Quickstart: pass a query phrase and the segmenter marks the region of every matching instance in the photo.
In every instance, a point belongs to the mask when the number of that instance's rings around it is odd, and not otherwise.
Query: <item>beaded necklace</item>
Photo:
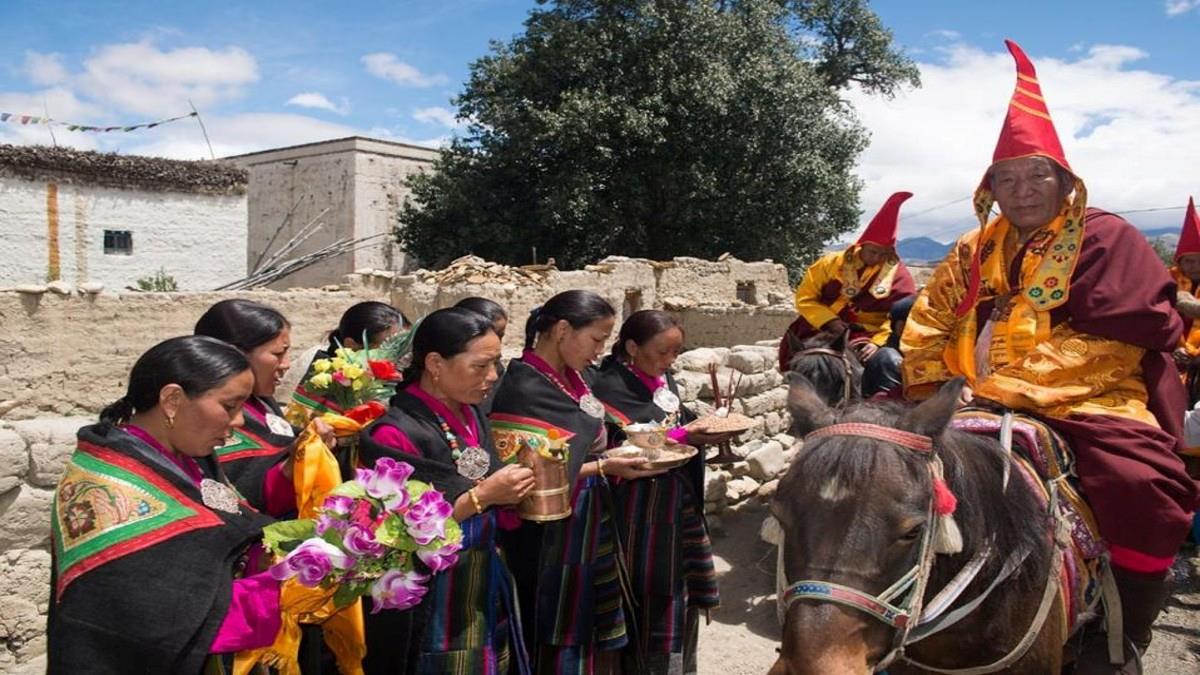
[[[434,412],[440,428],[451,449],[451,455],[455,461],[456,469],[460,475],[470,480],[478,481],[485,477],[490,466],[490,461],[486,451],[476,443],[470,444],[471,439],[467,439],[468,447],[462,449],[456,435],[452,430],[448,422],[441,414]]]

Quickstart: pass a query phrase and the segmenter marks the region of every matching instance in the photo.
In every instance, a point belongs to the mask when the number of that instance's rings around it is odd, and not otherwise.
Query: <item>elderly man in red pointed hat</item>
[[[791,360],[804,341],[822,331],[832,336],[848,335],[851,347],[864,364],[863,397],[899,386],[901,357],[898,351],[886,346],[891,336],[889,313],[895,303],[916,293],[913,278],[896,253],[899,207],[913,195],[909,192],[898,192],[891,195],[868,225],[856,243],[843,251],[825,255],[810,266],[795,293],[795,306],[800,315],[788,328],[780,345],[779,368],[785,373],[789,371]]]
[[[1200,301],[1196,299],[1197,288],[1200,283],[1200,216],[1196,211],[1193,199],[1189,198],[1188,206],[1170,274],[1177,284],[1179,293],[1177,308],[1184,320],[1184,335],[1174,355],[1177,364],[1182,372],[1188,372],[1193,365],[1200,365],[1200,321]],[[1197,395],[1198,383],[1190,382],[1189,387],[1190,403],[1195,404]]]
[[[1017,82],[992,162],[976,191],[974,206],[982,227],[961,237],[916,300],[901,340],[906,396],[919,400],[956,375],[967,378],[964,401],[975,397],[1041,418],[1065,438],[1076,455],[1078,476],[1107,545],[1123,608],[1125,636],[1143,651],[1151,639],[1151,627],[1165,599],[1169,569],[1185,536],[1198,493],[1178,455],[1186,397],[1169,355],[1179,342],[1184,326],[1173,308],[1175,285],[1143,235],[1118,216],[1086,206],[1086,188],[1066,160],[1031,62],[1015,43],[1006,42],[1017,64]],[[1076,672],[1135,672],[1132,665],[1114,667],[1100,652],[1081,659]],[[992,203],[999,205],[1000,217],[991,218]]]

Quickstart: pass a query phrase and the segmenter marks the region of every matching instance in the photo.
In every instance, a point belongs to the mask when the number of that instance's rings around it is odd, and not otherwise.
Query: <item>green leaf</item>
[[[333,598],[335,606],[339,608],[343,608],[353,603],[360,595],[351,584],[340,584],[334,593]]]
[[[263,528],[263,545],[278,554],[287,552],[293,549],[300,543],[315,536],[314,521],[310,519],[300,519],[296,520],[278,521]]]
[[[362,499],[368,497],[364,487],[355,481],[351,480],[342,483],[329,492],[334,495],[349,497],[353,499]]]

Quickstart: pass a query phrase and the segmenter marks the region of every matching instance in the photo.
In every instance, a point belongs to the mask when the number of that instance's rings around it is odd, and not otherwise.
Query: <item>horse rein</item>
[[[1041,602],[1027,632],[1013,649],[996,661],[984,666],[956,669],[943,669],[916,662],[904,654],[906,646],[951,626],[977,608],[1003,579],[1015,572],[1030,551],[1012,552],[1000,576],[979,596],[944,621],[928,626],[910,639],[915,627],[933,622],[955,601],[973,580],[992,551],[990,546],[983,547],[930,603],[932,612],[922,612],[924,597],[936,554],[932,545],[936,498],[932,491],[928,508],[928,524],[922,535],[916,563],[893,584],[877,595],[829,581],[803,580],[789,584],[780,599],[786,612],[796,601],[809,600],[838,604],[863,612],[895,629],[891,650],[873,668],[877,673],[898,659],[931,672],[961,675],[982,675],[1007,668],[1024,656],[1040,632],[1058,594],[1058,578],[1062,564],[1061,555],[1054,555]],[[879,425],[866,423],[839,423],[815,430],[804,437],[805,443],[827,437],[860,437],[889,442],[929,458],[931,477],[940,473],[940,458],[935,454],[931,437]],[[1055,542],[1063,542],[1065,524],[1057,512],[1057,491],[1052,489],[1048,509],[1056,524]],[[784,574],[781,544],[778,575]],[[904,600],[897,605],[892,601],[902,596]]]
[[[853,372],[849,355],[845,350],[840,351],[825,347],[814,347],[804,349],[796,353],[793,358],[814,355],[832,356],[838,359],[843,369],[843,395],[836,408],[840,410],[845,408],[851,401],[853,390]]]

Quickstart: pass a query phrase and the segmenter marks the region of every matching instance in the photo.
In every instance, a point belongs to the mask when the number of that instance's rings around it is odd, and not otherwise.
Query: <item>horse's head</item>
[[[862,592],[866,596],[878,596],[918,565],[930,519],[933,484],[930,453],[911,450],[902,445],[870,437],[834,435],[808,441],[781,482],[771,508],[784,531],[783,556],[785,578],[789,584],[802,580],[825,582]],[[892,649],[896,628],[861,610],[808,596],[791,602],[787,608],[781,656],[771,673],[796,675],[818,673],[829,675],[866,674]],[[857,422],[910,433],[905,438],[928,437],[936,448],[956,408],[962,379],[947,384],[936,396],[912,409],[889,403],[857,405],[839,415],[803,377],[794,375],[788,399],[797,436],[803,436],[836,423]],[[903,603],[905,592],[889,600],[893,604]],[[838,588],[816,585],[818,593]]]
[[[824,403],[830,406],[846,406],[861,400],[861,384],[863,368],[857,357],[848,347],[848,334],[835,335],[821,331],[799,343],[789,364],[791,373],[800,375],[806,380]]]

